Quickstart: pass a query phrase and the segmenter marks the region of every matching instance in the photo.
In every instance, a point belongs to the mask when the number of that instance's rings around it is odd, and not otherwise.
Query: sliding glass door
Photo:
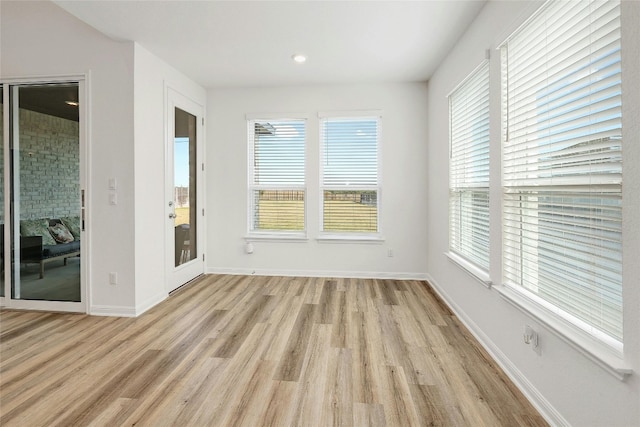
[[[8,129],[3,129],[3,154],[9,161],[3,163],[3,178],[10,184],[3,187],[3,239],[8,239],[10,244],[4,246],[3,257],[3,284],[4,304],[11,307],[72,311],[86,311],[83,301],[83,224],[82,158],[83,154],[80,95],[81,82],[64,82],[29,84],[25,83],[4,85],[3,91],[8,93],[3,104],[3,117]]]
[[[5,295],[5,217],[5,185],[4,174],[5,176],[4,135],[5,124],[4,115],[4,86],[0,83],[0,245],[0,267],[1,271],[0,278],[0,299],[3,299]]]

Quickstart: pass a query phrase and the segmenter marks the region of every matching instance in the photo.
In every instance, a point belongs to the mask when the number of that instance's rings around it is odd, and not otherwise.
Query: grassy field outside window
[[[176,216],[175,221],[175,226],[177,226],[183,224],[189,224],[190,222],[190,208],[188,207],[183,207],[179,208],[175,208],[175,212]]]
[[[370,206],[350,201],[325,201],[325,216],[324,231],[354,231],[377,232],[377,211],[376,206]],[[261,230],[304,230],[304,201],[284,201],[262,200],[258,204],[259,216],[259,225]]]

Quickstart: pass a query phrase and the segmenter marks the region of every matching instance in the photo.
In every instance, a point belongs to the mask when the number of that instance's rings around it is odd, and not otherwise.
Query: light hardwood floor
[[[410,281],[229,276],[207,276],[180,290],[139,318],[114,318],[4,310],[0,314],[0,426],[115,426],[124,425],[149,426],[300,426],[541,426],[547,424],[424,282]]]

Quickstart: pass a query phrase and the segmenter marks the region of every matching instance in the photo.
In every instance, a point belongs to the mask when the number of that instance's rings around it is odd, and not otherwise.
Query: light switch
[[[109,181],[109,189],[112,190],[116,190],[117,188],[117,182],[116,178],[109,178],[108,183]]]
[[[112,205],[117,205],[117,193],[113,192],[112,191],[109,195],[109,204]]]

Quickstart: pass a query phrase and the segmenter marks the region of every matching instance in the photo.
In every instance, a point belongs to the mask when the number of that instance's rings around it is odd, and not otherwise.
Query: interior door
[[[166,226],[167,282],[167,287],[170,292],[204,273],[204,257],[202,240],[204,211],[202,200],[203,165],[202,160],[203,116],[203,107],[173,90],[169,89],[167,120],[169,124],[167,133],[166,198]]]

